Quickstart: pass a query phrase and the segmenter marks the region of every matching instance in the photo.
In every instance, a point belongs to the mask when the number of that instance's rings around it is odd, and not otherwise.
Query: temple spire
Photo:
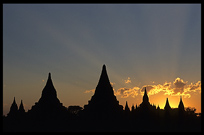
[[[14,96],[13,104],[16,104],[17,106],[15,99],[15,98]]]
[[[143,98],[143,102],[148,103],[149,101],[148,94],[147,96],[146,86],[145,89]]]
[[[43,88],[41,97],[38,102],[34,103],[36,104],[32,106],[31,110],[28,110],[28,114],[29,114],[33,117],[38,117],[38,115],[43,115],[41,116],[45,117],[56,116],[61,114],[59,113],[65,113],[67,109],[62,104],[57,97],[57,93],[55,88],[54,87],[51,77],[51,72],[50,74],[49,72],[48,77],[45,87]]]
[[[18,109],[18,107],[15,100],[15,96],[12,104],[13,108]]]
[[[166,102],[164,109],[166,110],[170,110],[171,108],[169,104],[168,98],[167,97]]]
[[[19,107],[19,112],[22,113],[20,112],[24,113],[25,111],[22,100],[21,99],[21,103]]]
[[[51,77],[51,73],[49,73],[48,76],[47,82],[42,92],[42,96],[43,98],[46,97],[57,97],[57,94],[52,81]]]
[[[184,109],[184,105],[182,100],[182,96],[180,96],[180,101],[178,107],[179,109],[183,111]]]
[[[107,73],[105,63],[102,68],[101,76],[100,77],[98,85],[102,85],[107,84],[105,85],[109,84],[110,84],[110,83]]]
[[[95,93],[96,95],[100,94],[100,96],[104,96],[111,95],[111,96],[115,94],[114,93],[112,87],[110,83],[109,78],[107,74],[105,63],[102,68],[102,70],[98,84],[96,88]]]
[[[128,111],[129,113],[130,110],[128,106],[128,104],[126,100],[125,111]]]
[[[45,87],[48,85],[53,86],[54,88],[51,77],[51,73],[49,71],[47,82]]]
[[[15,100],[15,96],[12,104],[10,108],[10,112],[9,110],[8,116],[13,116],[17,115],[18,111],[18,107]]]
[[[106,67],[107,66],[103,65],[101,74],[93,96],[92,95],[91,100],[88,101],[88,105],[84,105],[84,108],[85,112],[92,112],[100,114],[106,114],[107,112],[112,113],[116,111],[122,112],[123,110],[123,106],[121,105],[119,105],[119,101],[117,101],[116,96],[115,97],[114,92],[109,80],[106,69]]]

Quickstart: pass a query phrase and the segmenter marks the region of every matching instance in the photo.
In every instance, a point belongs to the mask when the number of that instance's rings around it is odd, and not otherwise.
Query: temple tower
[[[184,111],[184,105],[182,99],[182,97],[180,97],[180,101],[178,107],[178,108],[180,111]]]
[[[12,104],[13,105],[11,105],[9,113],[6,115],[9,117],[16,117],[18,114],[18,107],[15,100],[15,96]]]
[[[18,109],[20,115],[24,115],[25,114],[25,110],[23,105],[23,101],[21,99],[21,103],[19,107],[19,111]]]
[[[150,106],[149,100],[146,89],[146,86],[145,89],[143,98],[143,102],[139,105],[140,109],[145,110],[150,109],[151,105]]]
[[[42,92],[41,97],[38,102],[36,102],[34,106],[32,106],[31,110],[28,111],[29,114],[33,115],[44,116],[55,115],[66,111],[67,110],[66,107],[64,107],[57,97],[57,93],[52,81],[51,77],[51,73],[49,73],[47,81],[45,86]]]
[[[145,86],[145,90],[143,98],[143,102],[145,103],[149,103],[149,99],[147,95],[146,88]]]
[[[167,97],[166,102],[164,109],[164,110],[168,111],[172,109],[171,108]]]
[[[107,66],[103,65],[102,70],[98,84],[96,87],[95,92],[90,101],[88,101],[88,105],[85,105],[84,108],[84,112],[91,113],[99,114],[104,115],[111,113],[116,113],[123,110],[123,106],[121,105],[119,105],[119,101],[117,101],[116,96],[115,97],[114,92],[109,80],[106,69],[106,67]]]
[[[130,107],[129,109],[128,104],[126,100],[125,110],[126,112],[130,112]],[[134,106],[133,105],[133,107],[134,107]]]

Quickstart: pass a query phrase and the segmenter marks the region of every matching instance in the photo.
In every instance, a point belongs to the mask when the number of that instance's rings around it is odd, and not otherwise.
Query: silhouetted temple
[[[146,87],[145,88],[143,98],[143,100],[141,104],[137,107],[137,110],[141,112],[139,113],[145,114],[149,112],[153,113],[150,111],[155,111],[156,110],[156,106],[155,105],[151,105],[149,101],[149,98],[147,94]]]
[[[178,108],[180,111],[184,111],[184,105],[182,99],[182,97],[180,97],[180,101],[178,107]]]
[[[171,110],[171,108],[167,97],[166,102],[164,109],[164,110],[169,111]]]
[[[126,100],[125,110],[126,112],[130,112],[130,107],[129,109],[128,104]],[[134,110],[134,105],[133,108],[132,110]]]
[[[53,83],[51,77],[51,73],[49,73],[47,82],[42,92],[41,98],[40,98],[38,102],[36,102],[34,106],[32,106],[31,110],[28,111],[28,114],[32,116],[40,118],[42,117],[46,117],[57,116],[61,114],[66,113],[66,107],[64,107],[57,97],[57,93],[53,85]]]
[[[87,111],[99,113],[109,113],[113,112],[122,111],[123,107],[122,105],[119,105],[119,101],[117,100],[115,95],[114,94],[113,89],[110,83],[106,70],[106,66],[104,64],[103,67],[99,81],[94,94],[91,99],[88,103],[89,104],[84,106],[84,110]]]
[[[21,101],[18,112],[20,117],[26,116],[25,115],[25,111],[22,99]]]
[[[195,109],[189,108],[185,108],[181,96],[178,108],[171,108],[167,97],[166,102],[164,109],[160,109],[159,104],[157,108],[154,104],[150,104],[148,94],[145,87],[141,105],[136,106],[132,105],[132,109],[128,108],[128,104],[127,100],[123,111],[123,106],[119,104],[119,102],[114,94],[114,92],[109,80],[106,69],[106,65],[103,65],[101,74],[97,85],[94,94],[88,102],[83,108],[79,106],[70,106],[67,108],[63,106],[63,105],[57,97],[57,93],[55,89],[51,78],[51,74],[49,73],[47,81],[40,98],[38,102],[35,103],[28,112],[25,112],[22,99],[18,110],[18,106],[16,103],[15,97],[11,105],[10,110],[7,117],[3,116],[3,131],[15,132],[20,131],[49,131],[47,132],[54,131],[69,131],[74,131],[78,132],[83,131],[124,131],[122,132],[131,131],[135,132],[140,131],[201,131],[201,117],[196,117]]]
[[[91,99],[88,103],[88,105],[84,105],[84,112],[92,114],[93,113],[97,115],[105,115],[112,114],[110,115],[121,112],[123,110],[123,106],[121,105],[119,105],[119,101],[117,101],[116,97],[114,94],[114,92],[109,80],[106,69],[106,67],[104,64],[102,70],[98,84],[95,90],[95,92]]]
[[[8,117],[12,117],[17,115],[18,113],[18,107],[15,100],[15,96],[12,104],[10,108],[10,110],[8,114]]]
[[[151,106],[149,102],[149,99],[147,93],[146,88],[145,86],[144,96],[143,97],[143,101],[140,105],[139,107],[140,107],[144,109],[146,109],[150,107]]]

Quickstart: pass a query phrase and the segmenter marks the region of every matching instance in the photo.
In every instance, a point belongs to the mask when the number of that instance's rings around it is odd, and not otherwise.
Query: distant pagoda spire
[[[180,97],[180,101],[178,106],[179,110],[184,111],[184,106],[181,95]]]
[[[135,109],[134,105],[134,103],[131,108],[132,113]]]
[[[158,104],[157,110],[161,109],[160,108]]]
[[[147,94],[146,87],[145,88],[143,98],[143,102],[138,106],[143,110],[148,110],[151,106],[150,102],[149,104],[149,99]]]
[[[129,109],[127,101],[126,100],[125,111],[130,112],[130,109]]]
[[[170,110],[171,108],[169,103],[168,98],[166,99],[166,103],[164,109],[165,110]]]
[[[8,114],[8,116],[16,116],[18,112],[18,107],[15,100],[15,96],[12,104],[10,108],[10,110]]]
[[[22,100],[21,101],[19,108],[19,113],[25,113],[25,111]]]
[[[146,88],[145,86],[145,90],[143,98],[143,102],[145,103],[149,103],[149,99],[147,93]]]

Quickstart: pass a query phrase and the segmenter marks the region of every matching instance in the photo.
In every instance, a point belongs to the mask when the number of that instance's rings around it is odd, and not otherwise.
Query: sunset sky
[[[150,103],[163,108],[168,96],[170,105],[174,108],[178,107],[180,96],[183,96],[184,107],[195,107],[197,112],[201,112],[201,4],[3,4],[3,114],[7,115],[14,98],[14,96],[19,107],[22,98],[26,112],[32,107],[39,99],[48,77],[48,73],[51,72],[52,79],[59,99],[64,106],[74,105],[78,105],[82,107],[90,100],[97,85],[102,69],[103,64],[105,64],[110,81],[114,89],[114,92],[120,104],[124,106],[127,100],[129,107],[139,105],[142,101],[144,87],[147,87],[148,94]]]

